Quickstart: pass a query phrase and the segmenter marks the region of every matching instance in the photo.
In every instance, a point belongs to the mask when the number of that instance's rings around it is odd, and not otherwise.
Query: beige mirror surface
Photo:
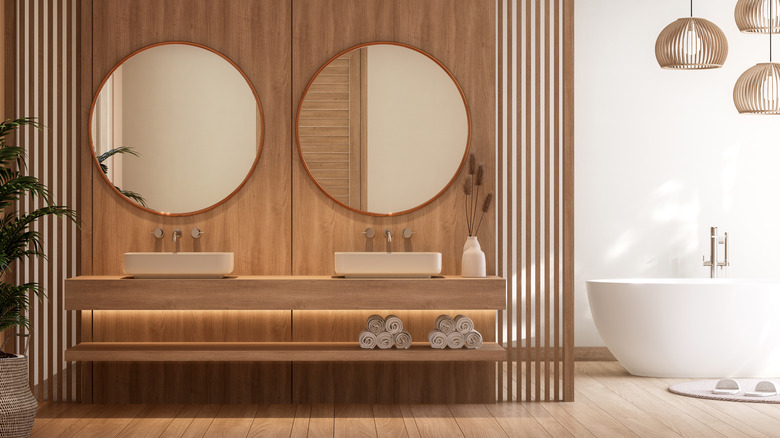
[[[330,198],[353,211],[376,216],[393,215],[411,212],[431,202],[447,189],[455,178],[468,152],[470,133],[470,120],[468,108],[463,92],[453,76],[440,62],[421,50],[403,44],[381,42],[365,44],[345,50],[331,59],[316,73],[304,92],[298,111],[296,131],[300,155],[308,173],[319,188]]]
[[[187,215],[202,212],[222,203],[240,189],[253,170],[261,150],[263,134],[262,113],[256,92],[242,71],[226,57],[211,49],[193,43],[167,42],[143,48],[122,60],[104,80],[93,102],[90,115],[90,137],[96,161],[107,182],[127,201],[145,210],[164,215]]]

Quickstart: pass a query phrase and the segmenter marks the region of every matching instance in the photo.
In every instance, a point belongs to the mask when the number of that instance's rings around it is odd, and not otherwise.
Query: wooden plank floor
[[[677,396],[668,392],[666,387],[683,380],[632,377],[616,362],[577,362],[575,383],[576,398],[574,403],[509,403],[458,405],[118,405],[109,406],[62,403],[40,405],[32,437],[364,437],[631,437],[780,437],[780,405],[722,402]],[[514,369],[512,383],[516,385],[517,373]]]

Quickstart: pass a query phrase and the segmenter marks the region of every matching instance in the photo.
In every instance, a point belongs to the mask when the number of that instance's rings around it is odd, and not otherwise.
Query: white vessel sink
[[[128,275],[132,275],[136,278],[219,278],[232,272],[234,268],[234,253],[230,252],[133,252],[124,254],[124,272]]]
[[[343,275],[347,277],[428,277],[441,273],[441,252],[401,252],[397,253],[375,252],[335,252],[335,271],[337,275]]]

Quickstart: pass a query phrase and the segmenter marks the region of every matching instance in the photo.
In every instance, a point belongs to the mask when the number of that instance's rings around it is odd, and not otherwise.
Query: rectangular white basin
[[[440,252],[400,252],[396,253],[376,252],[335,252],[335,274],[350,277],[427,277],[440,274],[442,265]]]
[[[133,252],[124,254],[124,274],[132,275],[136,278],[219,278],[232,272],[234,268],[234,253],[230,252]]]

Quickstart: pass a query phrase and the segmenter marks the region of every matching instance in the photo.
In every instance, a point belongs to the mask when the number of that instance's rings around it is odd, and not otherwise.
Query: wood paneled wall
[[[297,105],[306,86],[319,67],[342,50],[369,41],[393,41],[409,44],[425,51],[443,63],[452,73],[464,90],[471,114],[471,149],[485,169],[486,192],[495,192],[495,10],[493,1],[401,0],[370,2],[359,0],[319,0],[315,2],[293,1],[293,100]],[[464,171],[450,189],[435,201],[413,213],[392,217],[373,217],[352,212],[336,204],[323,194],[309,178],[298,156],[293,155],[293,275],[332,274],[334,269],[334,251],[363,251],[367,244],[361,232],[372,226],[378,233],[373,248],[384,249],[381,233],[388,226],[397,234],[392,243],[392,251],[441,251],[444,274],[459,274],[462,250],[467,234],[463,205],[464,196],[460,188],[465,177]],[[380,363],[346,364],[295,364],[293,371],[293,400],[307,403],[326,402],[439,402],[490,401],[495,399],[495,389],[491,387],[496,369],[491,363],[415,364]],[[353,320],[356,325],[364,315],[357,316],[343,312],[316,312],[318,320],[294,311],[295,340],[345,340],[354,338],[354,330],[344,330],[343,320]],[[488,272],[495,272],[495,216],[490,214],[480,231],[479,240],[487,258]],[[488,340],[494,340],[495,313],[463,311],[479,320],[479,328]],[[432,321],[436,317],[430,312],[403,312],[406,317],[424,325],[424,313]],[[400,232],[407,226],[416,232],[410,241],[400,238]],[[328,391],[300,391],[316,382]],[[383,383],[404,376],[395,388],[388,388]],[[413,339],[425,340],[424,334]]]
[[[123,252],[172,250],[171,240],[156,241],[149,232],[159,226],[168,231],[178,227],[186,232],[180,250],[231,251],[236,252],[236,274],[316,275],[333,273],[333,252],[365,250],[364,228],[392,228],[398,237],[391,243],[394,251],[442,251],[444,274],[458,274],[466,228],[461,190],[463,171],[452,187],[437,200],[413,213],[394,217],[365,216],[344,209],[322,194],[309,178],[297,154],[293,122],[301,94],[314,72],[337,52],[366,41],[398,41],[424,50],[446,65],[464,90],[471,112],[471,150],[486,170],[486,191],[496,192],[496,63],[495,2],[480,0],[386,0],[378,3],[361,0],[98,0],[71,0],[75,14],[78,68],[74,96],[76,100],[74,151],[78,153],[82,219],[79,274],[120,274]],[[145,212],[120,199],[105,183],[92,161],[86,129],[90,104],[100,82],[119,60],[140,47],[166,40],[186,40],[206,45],[224,54],[242,68],[259,93],[265,119],[265,141],[258,166],[239,194],[212,210],[195,216],[165,217]],[[497,369],[491,364],[230,364],[152,364],[109,363],[84,365],[84,402],[233,402],[408,401],[431,402],[490,401],[503,389],[491,385]],[[344,327],[344,321],[360,322],[366,315],[356,312],[84,312],[81,340],[129,340],[141,335],[145,340],[165,340],[173,332],[183,340],[203,340],[203,335],[219,340],[245,340],[244,327],[257,327],[252,340],[349,340],[355,333]],[[478,235],[491,273],[497,270],[496,217],[488,214]],[[462,310],[473,316],[487,341],[495,340],[495,313]],[[422,333],[419,326],[439,312],[399,312]],[[198,242],[189,238],[187,230],[196,226],[207,232]],[[400,231],[407,226],[417,232],[410,241],[400,238]],[[393,389],[389,383],[403,375],[405,383]],[[207,382],[208,388],[191,388],[191,381]],[[234,386],[246,381],[254,382],[242,390]],[[355,383],[377,382],[372,386],[360,388]],[[29,0],[29,4],[48,4],[41,0]]]
[[[55,204],[77,208],[79,194],[77,137],[81,127],[73,110],[78,99],[79,86],[78,75],[80,66],[77,51],[78,31],[78,0],[5,0],[3,4],[5,97],[3,118],[35,117],[45,128],[38,130],[28,127],[19,129],[16,136],[8,139],[9,144],[24,147],[27,153],[27,174],[36,177],[49,188]],[[38,400],[74,400],[79,396],[78,364],[63,361],[63,351],[76,343],[79,329],[77,312],[64,312],[63,299],[64,279],[76,275],[78,231],[74,224],[48,216],[35,222],[31,229],[41,234],[44,250],[49,259],[23,261],[14,267],[15,282],[39,282],[48,297],[42,301],[30,296],[29,329],[30,383]],[[24,214],[44,206],[43,200],[26,196],[16,203],[15,209]],[[11,351],[24,353],[23,343],[16,339],[15,345],[9,345]]]
[[[502,182],[499,194],[499,275],[507,278],[507,311],[499,316],[499,341],[507,345],[509,362],[499,365],[498,391],[502,400],[572,401],[574,394],[573,358],[573,199],[574,156],[573,143],[573,0],[501,0],[497,4],[499,87],[498,118],[499,131],[498,178]]]
[[[289,1],[267,0],[199,0],[195,1],[127,0],[101,0],[83,4],[82,12],[89,15],[92,33],[83,39],[84,50],[91,53],[91,76],[85,79],[89,90],[80,103],[87,111],[101,81],[115,64],[131,52],[157,42],[177,40],[199,43],[221,52],[241,68],[255,87],[260,97],[265,123],[264,145],[257,167],[242,189],[228,201],[205,213],[183,217],[166,217],[145,212],[120,199],[103,180],[87,151],[84,166],[90,187],[81,192],[92,202],[88,226],[91,237],[83,238],[84,254],[92,254],[82,266],[82,274],[121,274],[122,254],[131,251],[172,251],[173,243],[170,237],[157,241],[149,232],[161,226],[169,237],[174,227],[184,230],[181,251],[233,251],[236,255],[235,274],[284,275],[291,273],[291,181],[292,137],[290,85],[291,65],[290,38],[291,6]],[[93,402],[289,402],[290,364],[185,364],[95,363],[93,367]],[[225,341],[245,339],[245,328],[262,321],[263,332],[252,331],[254,341],[290,341],[291,312],[224,312],[216,316],[209,312],[142,312],[131,315],[94,313],[90,334],[93,340],[123,340],[142,332],[150,340],[166,340],[169,333],[165,330],[153,330],[162,323],[167,327],[187,326],[180,340],[189,341],[201,340],[204,332]],[[187,231],[196,226],[207,233],[199,240],[192,239]],[[207,387],[192,389],[192,382],[201,382]],[[81,143],[88,147],[88,139],[84,136]]]

